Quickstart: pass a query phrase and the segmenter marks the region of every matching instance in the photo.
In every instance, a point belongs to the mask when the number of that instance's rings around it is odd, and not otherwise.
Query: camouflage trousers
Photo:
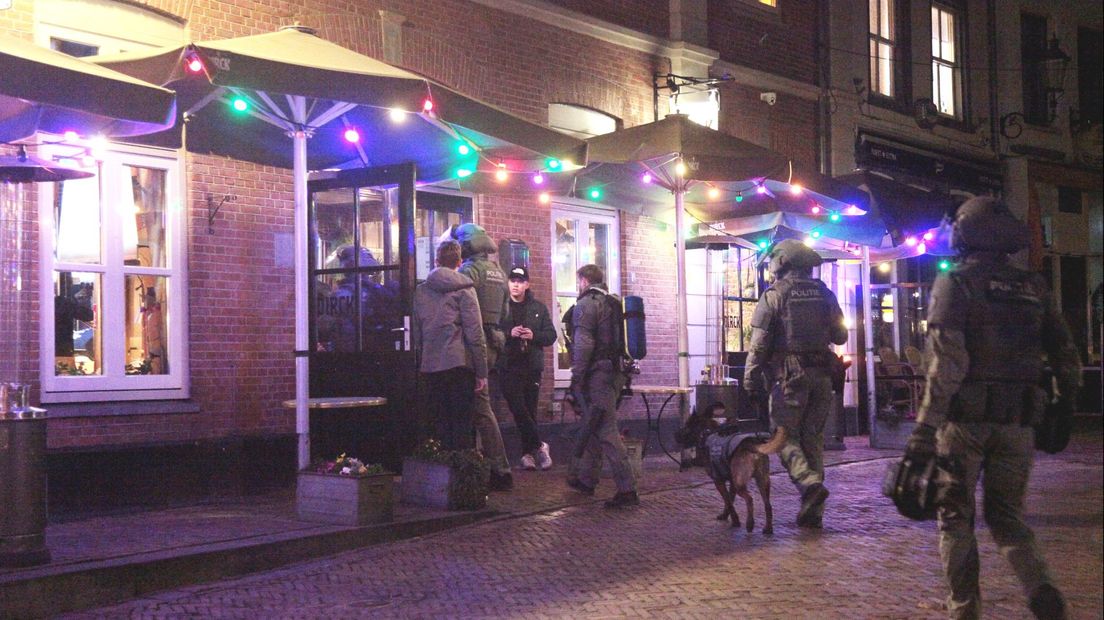
[[[473,404],[472,415],[472,424],[476,432],[479,448],[490,465],[492,471],[501,474],[507,474],[512,471],[506,454],[499,424],[491,405],[490,395],[491,391],[489,386],[485,390],[476,393]],[[497,360],[497,352],[491,349],[487,349],[488,367],[493,369]]]
[[[984,518],[1001,554],[1011,565],[1022,585],[1026,596],[1030,597],[1040,585],[1052,583],[1049,571],[1037,545],[1032,531],[1023,518],[1024,500],[1033,460],[1034,442],[1033,428],[1019,424],[967,423],[948,422],[938,431],[937,444],[940,455],[949,458],[948,470],[940,481],[948,486],[946,502],[939,508],[940,553],[950,592],[947,601],[949,617],[959,619],[981,618],[981,599],[979,585],[979,558],[975,532],[975,492],[978,481],[982,478]]]
[[[770,399],[771,422],[774,427],[785,427],[787,434],[786,441],[778,455],[792,482],[800,493],[804,493],[811,485],[824,482],[823,433],[828,414],[834,400],[830,370],[824,368],[810,367],[801,369],[793,367],[774,389]],[[816,510],[815,516],[821,517],[823,513],[823,503]]]
[[[583,404],[583,411],[575,445],[575,455],[579,452],[579,445],[583,445],[581,458],[573,458],[569,466],[568,476],[577,478],[589,487],[596,487],[599,481],[603,457],[609,462],[613,479],[618,492],[636,491],[636,482],[617,423],[616,405],[617,397],[623,386],[623,377],[608,370],[597,369],[590,373],[579,402]]]

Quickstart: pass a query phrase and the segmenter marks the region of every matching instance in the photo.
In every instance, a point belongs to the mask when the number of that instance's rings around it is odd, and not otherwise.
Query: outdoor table
[[[369,396],[363,396],[361,397],[320,397],[307,399],[307,405],[309,409],[331,409],[344,408],[373,407],[382,406],[387,404],[387,399],[383,397]],[[292,399],[283,401],[283,407],[292,409],[296,408],[297,404],[296,399]]]
[[[661,448],[666,455],[682,467],[682,462],[668,451],[662,440],[662,436],[660,432],[660,424],[663,413],[668,405],[675,396],[680,396],[680,416],[684,410],[686,402],[686,397],[692,389],[674,386],[633,385],[631,388],[634,393],[640,394],[642,400],[645,407],[647,428],[642,449],[642,455],[646,454],[647,447],[650,436],[654,431]],[[653,419],[648,395],[667,395],[661,404],[654,420]]]

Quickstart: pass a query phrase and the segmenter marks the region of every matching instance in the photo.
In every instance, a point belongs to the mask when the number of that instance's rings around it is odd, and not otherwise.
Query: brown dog
[[[677,438],[682,447],[697,447],[699,457],[706,457],[705,467],[724,502],[724,510],[717,516],[718,520],[731,519],[732,527],[740,527],[740,519],[734,507],[735,496],[745,499],[747,509],[746,528],[748,532],[754,531],[754,501],[748,490],[749,481],[754,478],[764,504],[765,522],[763,534],[773,534],[773,515],[770,495],[769,454],[778,452],[785,443],[785,430],[781,427],[765,442],[755,434],[743,433],[721,434],[717,432],[721,425],[712,418],[712,408],[703,414],[695,413],[688,418],[685,427],[676,434]]]

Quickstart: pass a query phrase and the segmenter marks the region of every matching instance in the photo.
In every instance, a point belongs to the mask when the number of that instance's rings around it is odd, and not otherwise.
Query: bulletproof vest
[[[499,325],[502,311],[508,292],[507,278],[501,269],[493,262],[484,256],[478,255],[472,257],[461,266],[460,271],[473,279],[481,313],[483,324]]]
[[[779,314],[781,328],[775,338],[774,350],[779,353],[810,353],[827,351],[830,340],[830,306],[827,296],[827,289],[820,281],[806,278],[783,278],[772,286],[780,295],[781,303]]]
[[[966,264],[950,276],[959,290],[964,290],[967,303],[964,332],[965,344],[970,361],[966,382],[1020,382],[1031,384],[1039,380],[1043,370],[1042,323],[1045,310],[1043,297],[1046,293],[1037,275],[1006,265]],[[931,323],[942,322],[939,317],[928,317]]]
[[[618,298],[607,293],[601,293],[592,289],[586,295],[597,302],[599,309],[599,319],[597,323],[597,332],[595,336],[595,348],[593,360],[617,360],[620,356],[620,349],[623,349],[624,339],[620,338],[623,318],[620,312],[616,312],[614,306],[621,303]]]

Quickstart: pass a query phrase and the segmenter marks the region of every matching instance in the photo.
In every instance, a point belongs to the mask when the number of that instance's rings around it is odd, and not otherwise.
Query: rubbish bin
[[[47,480],[45,459],[46,443],[46,410],[28,407],[17,412],[11,410],[8,398],[4,398],[0,400],[0,494],[0,567],[25,567],[50,562],[50,554],[45,543],[45,533],[47,513]]]

